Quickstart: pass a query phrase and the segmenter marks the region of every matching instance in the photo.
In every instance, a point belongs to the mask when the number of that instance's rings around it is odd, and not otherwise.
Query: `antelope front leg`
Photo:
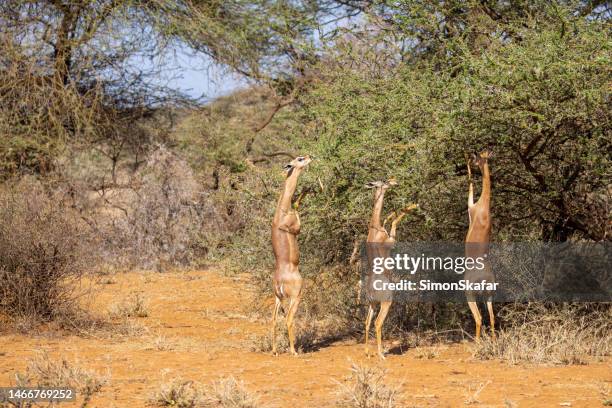
[[[397,225],[402,219],[406,214],[407,213],[401,213],[398,217],[393,220],[391,225],[390,236],[394,241],[396,237],[396,233]]]
[[[291,225],[287,224],[283,224],[278,227],[281,231],[284,231],[294,235],[296,235],[300,232],[292,223]]]
[[[468,158],[466,154],[467,165],[468,177],[469,186],[468,191],[468,208],[470,208],[475,205],[474,204],[474,192],[472,178],[471,167],[469,158]]]
[[[310,191],[308,188],[300,193],[297,199],[293,205],[294,210],[297,211],[299,208],[303,199]]]
[[[397,215],[395,211],[394,211],[390,213],[385,219],[382,226],[383,228],[384,229],[387,222],[391,219],[397,216]]]
[[[278,228],[281,230],[289,233],[295,235],[299,234],[300,230],[299,215],[298,217],[297,213],[293,216],[284,216]]]
[[[389,310],[392,303],[391,301],[381,302],[381,307],[375,322],[376,335],[377,339],[377,348],[379,357],[384,360],[385,358],[383,353],[382,342],[382,328],[387,315]]]
[[[392,221],[390,233],[390,237],[395,240],[396,235],[396,231],[398,223],[403,219],[408,212],[418,207],[418,205],[416,204],[411,204],[403,209],[397,217]]]

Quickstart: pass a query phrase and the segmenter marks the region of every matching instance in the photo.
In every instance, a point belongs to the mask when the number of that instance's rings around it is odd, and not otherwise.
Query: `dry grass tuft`
[[[187,381],[179,379],[176,379],[168,383],[162,384],[159,391],[150,399],[150,403],[156,406],[161,407],[192,408],[199,407],[202,405],[203,395],[203,390],[201,385],[192,381]]]
[[[126,299],[119,303],[111,305],[109,312],[110,318],[127,318],[134,317],[143,318],[149,316],[148,305],[146,301],[140,293],[133,293]]]
[[[375,367],[369,367],[353,363],[351,367],[351,374],[346,378],[347,384],[338,383],[338,389],[335,394],[337,398],[337,406],[345,408],[391,408],[396,406],[396,399],[398,392],[398,388],[386,384],[385,371]]]
[[[610,310],[604,311],[597,311],[581,314],[572,309],[552,310],[545,310],[539,307],[536,311],[529,311],[527,315],[523,314],[523,321],[498,332],[496,341],[486,336],[480,342],[475,344],[475,357],[482,359],[491,359],[496,358],[515,364],[521,362],[526,362],[544,364],[588,364],[589,360],[609,356],[612,350],[612,319],[610,319]]]
[[[160,390],[150,399],[150,403],[156,406],[161,407],[192,408],[255,408],[260,407],[258,399],[247,391],[243,384],[231,376],[214,382],[209,387],[205,387],[198,383],[193,381],[187,381],[180,379],[176,379],[166,384],[162,384]]]
[[[16,387],[65,387],[74,388],[77,394],[77,398],[81,398],[80,405],[81,408],[87,407],[92,397],[99,392],[103,386],[107,384],[109,380],[109,376],[102,376],[92,371],[83,369],[71,364],[65,359],[57,360],[53,360],[44,352],[39,354],[34,358],[30,360],[26,372],[16,374]],[[25,407],[34,405],[22,405]]]
[[[174,350],[176,346],[175,342],[169,339],[165,336],[161,334],[158,334],[153,340],[153,348],[158,351],[170,351]]]
[[[413,356],[418,359],[427,359],[429,360],[438,358],[440,355],[441,346],[437,345],[433,346],[425,346],[417,348],[416,352],[417,353]]]
[[[204,400],[203,407],[210,408],[256,408],[260,406],[257,397],[248,392],[244,386],[243,382],[239,382],[232,376],[215,381],[210,388]]]
[[[606,383],[605,382],[601,382],[596,385],[596,387],[600,395],[601,395],[602,401],[603,406],[612,406],[612,387]]]
[[[114,329],[112,334],[117,334],[121,336],[131,337],[142,336],[148,333],[149,331],[148,327],[139,322],[129,318],[123,318],[120,322]]]

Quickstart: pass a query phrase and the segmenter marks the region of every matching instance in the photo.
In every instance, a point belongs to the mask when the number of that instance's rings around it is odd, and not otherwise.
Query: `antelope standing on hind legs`
[[[285,182],[277,204],[272,224],[272,245],[276,261],[273,279],[273,285],[275,297],[275,304],[272,319],[272,353],[277,356],[276,339],[276,323],[278,312],[284,299],[289,299],[286,321],[289,341],[290,353],[296,356],[295,346],[294,317],[301,299],[302,287],[302,278],[298,270],[299,256],[297,237],[300,231],[300,221],[297,211],[302,195],[298,199],[292,208],[292,198],[295,192],[299,176],[312,160],[310,156],[299,156],[284,167],[287,173]]]
[[[471,282],[477,282],[483,280],[493,283],[495,279],[488,257],[491,226],[490,206],[491,194],[491,185],[488,159],[493,156],[490,150],[485,150],[478,155],[473,155],[471,162],[478,166],[482,174],[482,189],[480,197],[474,204],[474,191],[471,174],[470,160],[468,158],[468,178],[469,182],[468,203],[469,229],[465,241],[465,257],[475,259],[481,256],[484,260],[484,268],[479,270],[475,268],[467,269],[465,273],[465,279]],[[487,308],[490,316],[491,334],[495,339],[495,322],[492,299],[492,293],[471,291],[466,293],[469,307],[474,317],[476,328],[476,340],[480,340],[482,317],[477,304],[477,296],[485,295]]]
[[[395,241],[397,225],[408,212],[417,207],[414,203],[397,212],[392,212],[381,225],[381,217],[384,201],[384,196],[387,189],[397,184],[394,179],[390,179],[386,182],[376,181],[367,183],[365,187],[374,188],[374,205],[368,232],[366,250],[368,261],[368,273],[365,284],[365,296],[369,306],[365,324],[365,353],[369,357],[368,339],[370,326],[376,304],[380,302],[380,309],[375,322],[378,355],[381,359],[385,359],[382,347],[382,327],[392,303],[392,292],[387,290],[375,290],[374,281],[390,282],[392,279],[391,272],[385,269],[382,274],[373,274],[373,258],[384,258],[388,257]],[[392,219],[390,233],[386,230],[385,223]]]

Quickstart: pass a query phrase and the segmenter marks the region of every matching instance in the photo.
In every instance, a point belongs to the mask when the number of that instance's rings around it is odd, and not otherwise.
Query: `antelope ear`
[[[374,188],[375,186],[374,182],[368,182],[366,183],[365,183],[364,187],[369,188]]]
[[[472,153],[471,158],[472,163],[477,163],[479,158],[479,157],[476,153]]]
[[[289,172],[293,167],[294,166],[290,163],[286,164],[283,168],[286,172]]]

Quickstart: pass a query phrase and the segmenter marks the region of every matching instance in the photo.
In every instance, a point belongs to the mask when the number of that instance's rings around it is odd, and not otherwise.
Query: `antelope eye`
[[[304,157],[298,157],[297,160],[299,161],[303,161],[304,159]]]

